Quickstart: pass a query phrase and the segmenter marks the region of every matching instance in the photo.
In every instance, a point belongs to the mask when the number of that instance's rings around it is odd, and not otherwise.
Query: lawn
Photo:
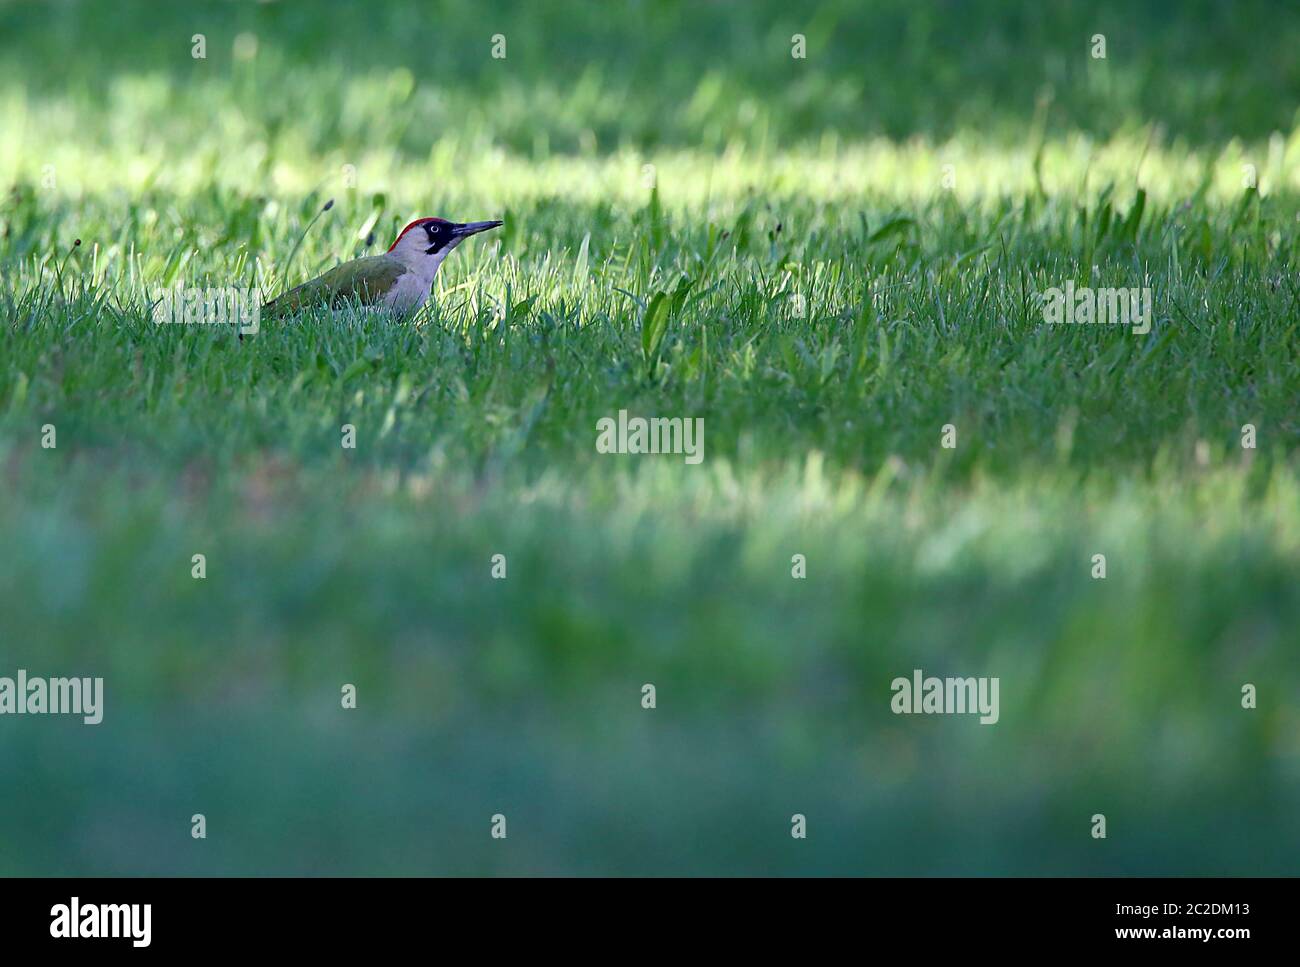
[[[0,674],[103,676],[105,718],[0,715],[0,874],[1294,874],[1300,861],[1300,333],[1300,10],[1256,2],[1108,2],[534,3],[476,2],[404,5],[322,3],[0,3]],[[411,217],[506,220],[452,254],[415,320],[316,311],[240,340],[231,326],[155,324],[149,305],[174,286],[257,287],[270,295],[354,256],[381,252]],[[999,679],[1000,717],[893,714],[891,682],[914,673]],[[1045,324],[1041,293],[1067,285],[1151,289],[1152,327]],[[620,414],[703,419],[703,459],[598,452],[597,423]]]

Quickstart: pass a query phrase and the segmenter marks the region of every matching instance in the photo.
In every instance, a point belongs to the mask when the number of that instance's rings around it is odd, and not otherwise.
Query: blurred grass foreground
[[[0,676],[102,676],[105,718],[0,714],[0,874],[1295,874],[1300,856],[1300,478],[1297,460],[1300,9],[1258,2],[505,3],[0,3]],[[227,327],[154,325],[148,307],[169,286],[256,286],[271,294],[347,258],[380,252],[411,217],[505,218],[444,264],[429,308],[404,325],[347,312],[275,325],[242,342]],[[1150,288],[1152,328],[1045,325],[1037,294],[1064,285]],[[703,419],[704,460],[598,453],[596,425],[619,414]],[[891,681],[924,675],[999,679],[1000,716],[893,714]]]

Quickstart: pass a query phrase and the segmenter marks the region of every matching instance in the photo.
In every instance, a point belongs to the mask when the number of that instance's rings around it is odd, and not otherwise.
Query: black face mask
[[[428,255],[435,254],[445,248],[454,238],[452,226],[446,223],[428,223],[424,226],[429,245],[425,250]]]

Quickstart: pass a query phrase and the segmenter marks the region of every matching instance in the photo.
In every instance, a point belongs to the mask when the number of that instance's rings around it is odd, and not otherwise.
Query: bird
[[[355,303],[372,310],[386,310],[398,316],[416,312],[428,299],[436,273],[446,256],[468,237],[503,225],[501,219],[459,223],[436,217],[423,217],[410,222],[396,237],[384,255],[363,257],[340,264],[320,276],[283,293],[260,308],[261,319],[282,318],[302,310],[318,307],[336,308]]]

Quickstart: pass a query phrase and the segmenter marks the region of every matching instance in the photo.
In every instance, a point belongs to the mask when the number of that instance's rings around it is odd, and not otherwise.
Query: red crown
[[[438,217],[424,217],[414,220],[407,225],[398,234],[391,246],[387,251],[390,252],[394,249],[403,236],[413,228],[432,222],[446,223],[446,220]]]

